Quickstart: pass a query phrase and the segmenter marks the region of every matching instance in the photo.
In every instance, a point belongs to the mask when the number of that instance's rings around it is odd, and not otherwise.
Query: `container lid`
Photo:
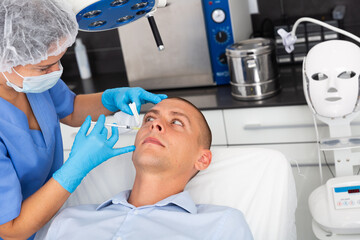
[[[232,57],[242,57],[252,55],[257,55],[269,52],[274,48],[272,39],[258,38],[252,38],[254,39],[250,39],[238,42],[231,45],[226,48],[226,55]]]

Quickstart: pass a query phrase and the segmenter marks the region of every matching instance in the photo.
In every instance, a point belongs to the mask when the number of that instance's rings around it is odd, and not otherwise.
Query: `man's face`
[[[133,155],[133,161],[137,171],[145,170],[146,171],[153,171],[157,173],[162,172],[171,176],[182,175],[187,175],[191,176],[196,170],[193,165],[201,155],[201,147],[199,139],[200,133],[200,126],[201,116],[194,108],[185,102],[175,99],[165,99],[153,107],[145,116],[141,127],[137,134],[135,141],[136,150]]]

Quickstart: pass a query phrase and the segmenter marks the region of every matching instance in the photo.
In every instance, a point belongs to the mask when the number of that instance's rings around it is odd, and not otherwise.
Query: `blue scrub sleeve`
[[[72,113],[74,109],[74,105],[75,93],[71,91],[68,87],[63,81],[60,78],[56,85],[49,90],[50,95],[53,101],[57,114],[59,116],[59,120],[67,116]]]
[[[8,222],[19,216],[21,208],[22,198],[21,188],[19,180],[16,172],[10,159],[7,155],[7,151],[5,146],[0,138],[0,225]]]

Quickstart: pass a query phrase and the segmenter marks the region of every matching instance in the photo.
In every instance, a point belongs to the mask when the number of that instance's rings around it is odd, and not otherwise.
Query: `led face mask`
[[[304,61],[304,80],[306,83],[310,102],[307,103],[312,106],[316,113],[322,116],[334,118],[346,116],[354,111],[358,101],[359,95],[360,52],[360,48],[353,43],[347,41],[333,40],[320,43],[313,47],[309,52]]]
[[[59,66],[60,70],[52,72],[51,73],[38,76],[33,76],[25,77],[20,74],[14,69],[13,70],[16,74],[24,79],[23,82],[23,87],[21,88],[18,86],[10,82],[3,72],[2,73],[6,80],[7,80],[7,84],[8,86],[13,88],[14,90],[18,92],[31,93],[40,93],[45,91],[51,88],[57,83],[61,76],[63,72],[63,68],[61,64],[59,62]]]
[[[331,40],[320,43],[314,46],[308,53],[303,63],[303,77],[304,91],[307,102],[315,114],[328,118],[335,118],[344,117],[354,112],[358,111],[359,91],[360,55],[360,48],[355,44],[347,41],[335,40]],[[291,32],[287,32],[283,29],[279,29],[278,33],[281,37],[286,50],[289,53],[293,51],[297,38],[295,34],[298,25],[302,22],[310,22],[319,25],[328,29],[344,35],[360,43],[360,38],[348,32],[320,21],[315,19],[305,17],[297,20],[294,25]]]

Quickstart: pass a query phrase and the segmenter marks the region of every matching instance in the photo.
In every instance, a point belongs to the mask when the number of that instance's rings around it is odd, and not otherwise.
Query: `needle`
[[[128,125],[119,125],[115,124],[105,123],[104,125],[106,126],[115,127],[129,129],[134,130],[138,130],[141,128],[137,127],[133,127]],[[93,121],[90,123],[94,124],[98,123]]]

